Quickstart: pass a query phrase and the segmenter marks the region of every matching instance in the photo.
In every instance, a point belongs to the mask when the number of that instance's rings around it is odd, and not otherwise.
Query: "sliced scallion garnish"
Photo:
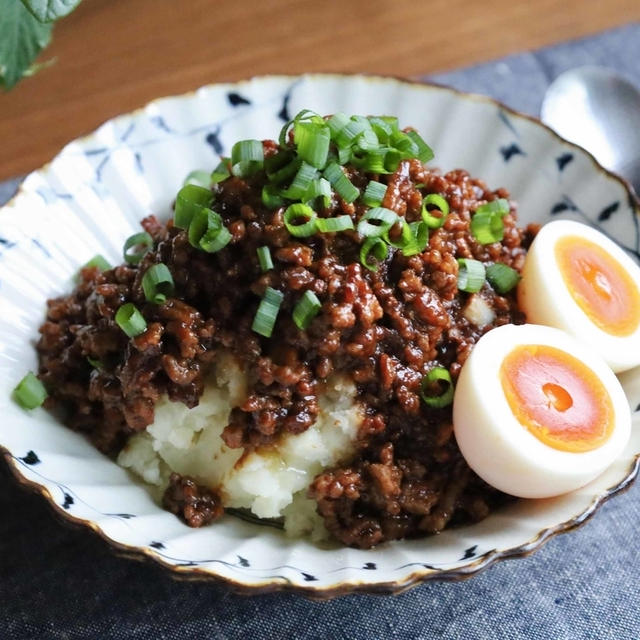
[[[300,203],[296,203],[289,206],[284,213],[284,224],[291,235],[298,237],[307,237],[313,235],[317,228],[317,215],[315,211],[307,205]],[[302,219],[302,223],[296,222]]]
[[[362,121],[354,121],[352,118],[335,136],[335,142],[338,148],[348,148],[353,144],[358,136],[364,132],[367,127]]]
[[[363,266],[374,272],[378,270],[378,263],[384,260],[388,254],[388,246],[386,242],[379,237],[369,237],[363,244],[360,250],[360,261]],[[375,258],[372,262],[371,258]]]
[[[153,246],[153,240],[149,233],[145,232],[141,232],[131,236],[125,241],[123,249],[123,256],[125,261],[129,264],[138,264],[142,260],[144,256]]]
[[[387,185],[372,180],[368,183],[361,200],[368,206],[373,207],[380,207],[387,191]]]
[[[406,134],[414,143],[417,147],[418,150],[417,157],[422,163],[426,163],[433,159],[434,155],[433,151],[426,143],[420,135],[414,130],[409,130]]]
[[[305,202],[313,202],[321,196],[323,208],[329,208],[332,196],[330,183],[324,178],[316,178],[311,183],[304,197]]]
[[[211,179],[211,175],[209,172],[202,170],[194,170],[187,175],[184,180],[183,185],[191,184],[199,186],[203,188],[209,189],[212,183]]]
[[[496,291],[502,294],[507,293],[513,289],[518,283],[521,278],[520,274],[514,269],[502,263],[496,263],[486,267],[486,276],[487,280]]]
[[[504,235],[504,229],[503,218],[509,211],[509,204],[507,200],[502,198],[487,203],[479,207],[473,215],[471,221],[470,229],[472,234],[480,244],[489,244],[501,241]]]
[[[277,209],[285,204],[285,200],[280,194],[280,190],[275,184],[265,184],[262,189],[261,195],[262,203],[269,209]]]
[[[297,147],[297,151],[302,160],[317,169],[323,169],[326,164],[329,150],[330,138],[330,130],[327,124],[323,123],[321,124],[314,122],[296,122],[294,125],[294,142]]]
[[[386,144],[394,131],[393,123],[380,117],[370,117],[369,121],[380,142]],[[397,120],[394,127],[397,131]]]
[[[207,207],[211,204],[213,197],[212,192],[208,189],[192,184],[187,184],[180,189],[176,197],[174,219],[174,226],[187,230],[195,213],[203,207]]]
[[[338,194],[346,203],[352,203],[357,199],[360,193],[358,189],[354,186],[344,172],[341,166],[333,162],[327,166],[323,173],[324,177],[327,179]]]
[[[445,198],[437,194],[429,194],[423,198],[421,214],[423,220],[430,229],[437,229],[443,226],[450,211],[449,204]],[[440,214],[439,216],[434,215],[427,207],[429,206],[436,207]]]
[[[216,253],[225,247],[231,240],[232,236],[228,229],[223,225],[219,227],[210,227],[201,238],[199,242],[199,247],[204,251],[208,253]]]
[[[223,225],[222,220],[219,214],[208,208],[201,207],[196,212],[189,225],[188,232],[188,239],[191,245],[196,248],[200,248],[200,241],[209,230],[220,230]]]
[[[429,238],[429,227],[422,221],[418,221],[409,223],[412,235],[412,240],[402,248],[403,255],[408,257],[423,252],[428,244]]]
[[[268,286],[259,305],[252,324],[252,330],[257,333],[267,338],[271,337],[277,316],[284,297],[283,293]]]
[[[338,232],[347,230],[351,230],[355,229],[353,221],[349,215],[345,214],[340,216],[327,218],[317,218],[316,224],[318,231],[323,233]]]
[[[381,207],[376,207],[368,210],[362,217],[358,223],[357,230],[359,234],[365,237],[373,237],[380,236],[388,232],[391,228],[398,220],[397,214],[392,210]]]
[[[14,389],[13,394],[13,398],[22,408],[30,410],[38,407],[42,405],[44,401],[48,396],[46,389],[40,380],[36,377],[34,373],[29,371],[22,379]]]
[[[147,327],[147,323],[141,313],[133,303],[126,303],[119,308],[115,315],[115,321],[116,323],[128,337],[132,338],[144,333]]]
[[[452,379],[450,373],[447,369],[440,367],[436,367],[430,371],[421,381],[420,393],[423,401],[429,406],[433,408],[442,408],[451,404],[454,396],[454,389]],[[438,395],[431,395],[430,391],[436,384],[440,385],[441,381],[447,384],[446,388]]]
[[[231,171],[234,176],[243,177],[251,176],[263,167],[264,159],[264,152],[262,142],[250,139],[237,142],[233,145],[231,155]]]
[[[459,267],[457,282],[458,289],[470,293],[478,292],[482,287],[485,281],[485,268],[483,263],[477,260],[461,258],[457,260]]]
[[[231,173],[229,167],[230,158],[225,157],[221,157],[220,163],[216,167],[213,171],[210,176],[210,184],[216,184],[230,177]]]
[[[262,272],[266,272],[270,270],[274,267],[269,247],[267,246],[262,246],[256,249],[259,262]]]
[[[327,122],[330,130],[332,139],[334,140],[338,133],[349,123],[350,119],[347,115],[341,112],[338,112],[329,118]]]
[[[174,280],[167,266],[163,263],[159,263],[150,267],[145,273],[142,279],[142,287],[147,301],[156,304],[162,304],[166,302],[167,298],[173,295],[175,290]]]
[[[313,319],[319,312],[322,306],[315,293],[307,290],[296,304],[292,312],[293,319],[297,327],[302,330],[307,329]]]
[[[318,174],[318,170],[314,167],[304,161],[302,161],[293,180],[288,188],[280,193],[281,195],[286,198],[293,200],[300,200],[304,198],[310,186]]]
[[[112,268],[109,262],[100,254],[96,254],[96,255],[84,264],[80,269],[76,275],[75,280],[77,282],[79,282],[81,278],[81,274],[84,269],[95,268],[102,272],[108,270]]]

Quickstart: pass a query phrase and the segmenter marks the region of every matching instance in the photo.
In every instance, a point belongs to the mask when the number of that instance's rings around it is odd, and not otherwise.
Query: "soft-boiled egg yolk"
[[[555,253],[561,275],[569,292],[574,300],[595,325],[607,333],[617,336],[628,336],[638,329],[640,322],[640,293],[638,289],[639,283],[634,282],[628,272],[606,251],[598,245],[580,236],[564,236],[556,242]]]
[[[489,484],[507,493],[522,497],[538,498],[554,496],[579,488],[593,479],[615,460],[629,440],[631,419],[629,405],[616,377],[600,356],[562,331],[549,327],[533,325],[506,325],[489,331],[478,341],[461,370],[454,394],[453,419],[455,436],[464,458],[472,469]]]
[[[613,407],[607,390],[595,374],[578,359],[561,350],[544,345],[521,345],[514,348],[503,360],[500,370],[501,384],[511,411],[521,424],[543,443],[558,450],[578,452],[596,449],[607,440],[613,429]]]
[[[518,292],[519,302],[529,322],[560,328],[582,340],[598,351],[614,371],[622,371],[640,364],[640,268],[619,246],[595,229],[574,221],[558,220],[543,226],[531,246],[526,259]]]

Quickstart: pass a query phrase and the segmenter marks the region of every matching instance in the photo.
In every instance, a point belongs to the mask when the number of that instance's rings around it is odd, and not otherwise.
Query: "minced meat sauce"
[[[357,456],[348,465],[319,473],[308,490],[331,534],[345,545],[367,548],[387,540],[437,533],[449,525],[482,519],[506,497],[480,480],[466,465],[453,437],[451,406],[433,410],[420,399],[420,383],[425,374],[436,366],[448,369],[454,382],[475,341],[485,332],[498,325],[524,322],[514,294],[498,295],[487,282],[478,294],[496,317],[481,329],[464,315],[470,294],[457,290],[458,257],[503,263],[520,271],[533,232],[516,228],[514,208],[504,219],[504,241],[482,246],[470,232],[470,216],[480,204],[509,196],[503,188],[493,191],[461,169],[443,175],[415,160],[405,160],[392,175],[374,176],[348,168],[350,181],[362,190],[372,177],[389,185],[382,205],[410,221],[419,220],[423,195],[434,192],[447,198],[451,210],[444,226],[432,232],[425,252],[409,257],[392,248],[376,272],[365,268],[358,259],[361,241],[356,231],[317,233],[307,238],[292,237],[283,223],[283,209],[269,210],[261,202],[262,172],[244,180],[233,176],[213,187],[215,208],[233,237],[224,249],[212,255],[191,247],[185,231],[150,216],[141,222],[155,244],[137,266],[122,265],[101,273],[97,268],[85,268],[73,293],[51,301],[38,345],[41,378],[50,392],[49,405],[62,407],[67,425],[86,434],[103,453],[116,454],[132,433],[145,429],[154,419],[154,405],[162,393],[193,408],[199,401],[206,374],[219,349],[230,350],[244,363],[249,379],[249,393],[244,404],[235,408],[222,436],[229,447],[250,449],[275,443],[282,433],[298,434],[312,425],[318,413],[318,391],[333,372],[345,372],[354,380],[365,415],[359,433]],[[162,504],[194,526],[202,525],[223,512],[216,493],[174,473]],[[146,303],[140,280],[147,269],[160,261],[169,267],[175,283],[175,296],[160,305]],[[268,286],[285,293],[272,337],[264,338],[251,329],[258,304]],[[129,339],[113,319],[124,302],[133,302],[148,321],[146,332]],[[313,291],[323,304],[320,312],[304,332],[295,325],[290,312],[305,290]],[[322,217],[348,214],[356,223],[367,207],[359,203],[348,204],[334,194],[330,206],[317,212]],[[275,267],[263,274],[255,250],[268,245]],[[276,143],[264,142],[265,157],[274,152]]]

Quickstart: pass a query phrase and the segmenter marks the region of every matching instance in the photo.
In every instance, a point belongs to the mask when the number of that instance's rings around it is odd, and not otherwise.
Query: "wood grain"
[[[211,82],[237,80],[260,74],[314,71],[367,72],[413,77],[492,59],[503,55],[585,35],[640,19],[639,0],[494,0],[490,3],[476,0],[313,0],[269,0],[247,2],[220,0],[85,0],[77,11],[55,27],[53,44],[42,58],[56,57],[57,63],[17,86],[12,92],[0,95],[0,180],[32,170],[51,158],[66,142],[97,127],[105,119],[140,106],[158,96],[183,92]]]

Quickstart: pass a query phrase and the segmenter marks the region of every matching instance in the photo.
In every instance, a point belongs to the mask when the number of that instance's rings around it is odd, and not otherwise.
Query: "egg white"
[[[559,495],[579,488],[594,479],[620,455],[630,437],[631,419],[630,408],[619,381],[600,356],[562,331],[554,328],[532,325],[504,325],[488,332],[477,343],[462,368],[455,389],[453,409],[454,433],[460,449],[468,465],[486,482],[506,493],[523,498],[541,498]],[[608,440],[600,447],[591,451],[575,453],[555,449],[536,438],[513,414],[503,391],[499,373],[503,360],[517,345],[547,345],[566,352],[584,363],[602,382],[610,395],[614,412],[614,429]]]
[[[590,345],[598,352],[615,372],[624,371],[640,364],[640,326],[629,336],[615,336],[597,327],[574,300],[560,273],[555,254],[555,245],[560,238],[572,235],[579,236],[598,245],[618,261],[640,288],[640,267],[614,242],[592,227],[571,220],[557,220],[543,226],[529,249],[523,270],[518,292],[522,310],[526,313],[527,322],[560,328]]]

